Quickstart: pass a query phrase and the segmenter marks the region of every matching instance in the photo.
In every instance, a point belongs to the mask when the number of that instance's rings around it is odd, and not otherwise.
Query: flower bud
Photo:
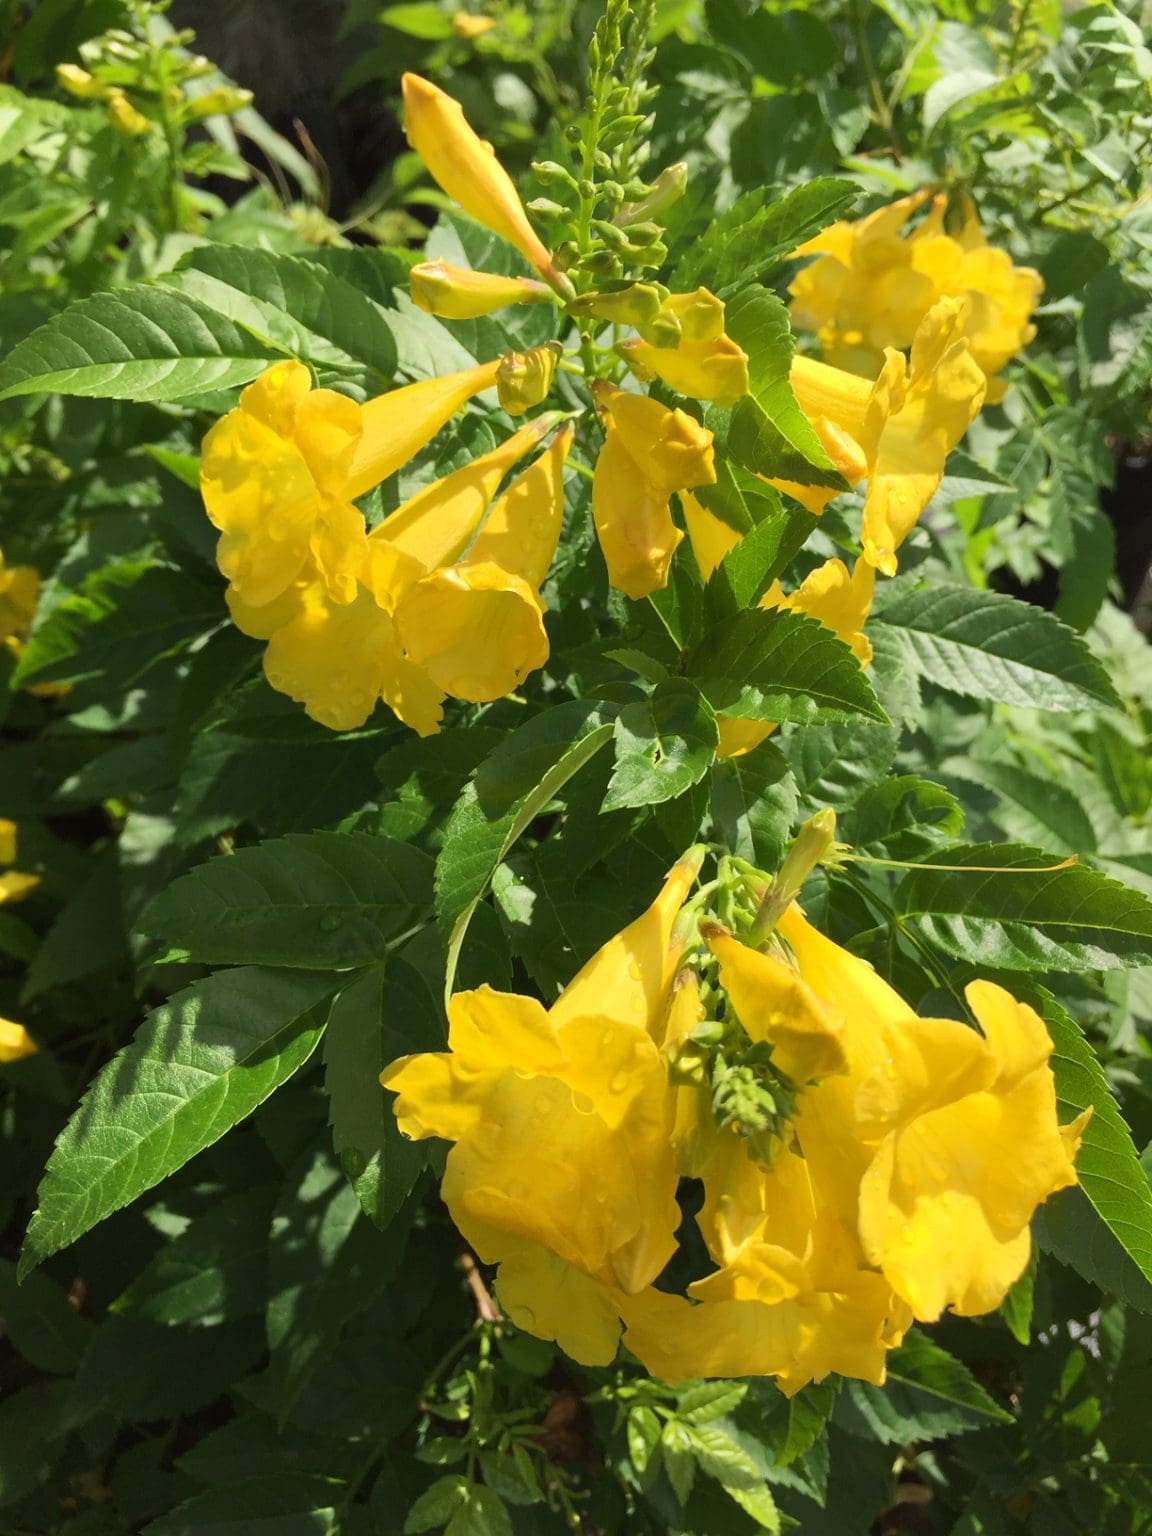
[[[559,342],[553,341],[523,352],[513,351],[504,355],[497,372],[497,392],[501,404],[508,414],[516,416],[541,403],[550,392],[557,362],[563,350]]]
[[[497,159],[491,145],[480,139],[466,120],[461,105],[431,83],[412,73],[405,73],[402,82],[405,128],[408,140],[442,190],[475,219],[514,245],[546,278],[554,274],[550,254],[532,227],[512,180]]]
[[[688,179],[688,168],[686,163],[678,162],[666,168],[652,184],[649,193],[638,201],[626,204],[618,212],[616,222],[623,224],[652,218],[664,212],[676,202],[685,192]]]
[[[188,99],[185,108],[189,121],[198,121],[211,116],[234,114],[250,106],[254,98],[253,91],[234,86],[222,86]]]
[[[104,99],[108,94],[108,87],[99,81],[88,71],[77,65],[65,63],[57,65],[55,70],[58,82],[69,94],[80,99]]]
[[[510,304],[549,301],[552,295],[547,286],[533,279],[472,271],[454,266],[442,260],[435,260],[414,266],[409,277],[412,301],[425,312],[447,319],[469,319],[487,315]]]
[[[701,287],[690,293],[670,294],[663,307],[664,313],[675,316],[679,323],[683,340],[689,342],[699,342],[715,340],[724,334],[725,303],[705,288]]]
[[[109,116],[116,131],[126,137],[138,137],[148,132],[151,126],[150,120],[134,107],[123,90],[118,87],[114,87],[109,90],[107,98]]]
[[[495,27],[497,23],[495,18],[471,14],[466,12],[458,12],[452,18],[453,33],[459,38],[469,41],[474,40]]]
[[[656,317],[666,296],[666,290],[656,283],[633,283],[614,291],[589,293],[580,297],[570,308],[574,315],[586,315],[614,324],[629,325],[641,328]]]

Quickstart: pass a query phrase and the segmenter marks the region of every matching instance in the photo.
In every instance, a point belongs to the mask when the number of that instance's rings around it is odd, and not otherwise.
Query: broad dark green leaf
[[[903,1444],[917,1440],[931,1440],[1012,1422],[1012,1415],[999,1405],[961,1363],[916,1329],[912,1331],[901,1346],[887,1356],[887,1382],[881,1389],[859,1381],[848,1382],[836,1412],[837,1422],[851,1428],[862,1428],[885,1444]]]
[[[963,828],[964,816],[956,797],[943,787],[913,775],[899,775],[870,786],[858,797],[841,827],[841,835],[856,848],[874,855],[895,859],[913,859],[926,856],[925,849],[938,845],[941,840],[958,836]]]
[[[1054,870],[1052,856],[1020,844],[985,844],[941,849],[933,860],[959,869],[917,869],[905,876],[893,898],[898,914],[915,922],[931,944],[947,954],[975,965],[1025,971],[1105,969],[1152,964],[1152,902],[1146,897],[1082,864]]]
[[[711,766],[718,740],[715,714],[692,681],[676,677],[659,683],[648,700],[622,708],[615,722],[616,766],[603,805],[604,812],[658,803],[677,797],[700,780]]]
[[[1076,633],[1043,610],[1006,595],[936,582],[897,598],[879,611],[877,621],[899,632],[910,664],[933,683],[961,695],[1019,707],[1068,712],[1116,702],[1116,694],[1103,668]]]
[[[375,966],[343,991],[333,1007],[325,1040],[326,1085],[335,1151],[367,1215],[381,1228],[386,1227],[407,1196],[427,1161],[427,1143],[415,1142],[400,1135],[393,1112],[394,1096],[380,1085],[380,1071],[399,1056],[443,1047],[443,1030],[437,1002],[430,994],[420,974],[401,960],[393,960],[386,970]]]
[[[346,969],[380,960],[403,930],[422,920],[431,904],[431,860],[409,845],[360,833],[316,832],[289,836],[210,861],[176,882],[152,903],[140,919],[140,930],[164,942],[170,953],[208,964],[255,963],[310,968]]]
[[[166,1326],[141,1318],[114,1315],[105,1319],[94,1333],[73,1383],[68,1413],[74,1427],[89,1422],[123,1419],[136,1425],[195,1413],[227,1392],[232,1382],[253,1368],[263,1353],[259,1329],[245,1319],[206,1329]]]
[[[762,868],[774,871],[782,856],[797,810],[797,789],[787,760],[774,742],[765,742],[748,754],[735,758],[718,760],[712,769],[711,808],[716,834],[732,853]]]
[[[141,286],[93,296],[72,305],[16,345],[0,365],[0,399],[37,392],[124,399],[179,400],[247,383],[287,351],[220,314],[209,305],[158,287]]]
[[[327,1536],[338,1529],[339,1486],[324,1478],[298,1475],[289,1472],[270,1478],[253,1478],[214,1488],[197,1495],[145,1527],[142,1536]]]
[[[70,1426],[67,1414],[71,1381],[42,1380],[6,1394],[0,1404],[0,1508],[7,1507],[47,1482]]]
[[[941,766],[956,778],[972,780],[993,790],[1000,801],[990,811],[991,817],[1008,837],[1016,841],[1041,844],[1061,854],[1080,855],[1095,853],[1098,839],[1092,822],[1076,794],[1053,776],[1042,777],[1014,764],[968,757],[948,762]]]
[[[861,717],[865,720],[883,722],[887,720],[868,680],[850,648],[830,630],[809,617],[789,611],[751,609],[712,630],[686,657],[685,670],[717,713],[742,719],[784,721],[807,724]]]
[[[0,1316],[3,1320],[5,1334],[21,1357],[42,1371],[67,1374],[75,1370],[89,1340],[92,1324],[78,1315],[65,1290],[49,1277],[37,1274],[29,1275],[21,1285],[17,1281],[16,1264],[0,1259]]]
[[[208,976],[148,1015],[131,1043],[99,1072],[59,1138],[38,1191],[38,1206],[29,1227],[19,1263],[22,1275],[176,1170],[251,1112],[306,1061],[318,1043],[326,1021],[334,983],[331,975],[249,968]]]

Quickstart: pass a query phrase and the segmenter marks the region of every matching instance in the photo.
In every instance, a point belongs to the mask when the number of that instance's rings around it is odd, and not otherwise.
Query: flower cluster
[[[609,1364],[621,1339],[652,1373],[672,1383],[689,1377],[769,1375],[788,1393],[831,1372],[881,1383],[887,1354],[914,1321],[993,1311],[1029,1262],[1031,1216],[1049,1194],[1075,1183],[1074,1158],[1086,1116],[1060,1127],[1045,1026],[1037,1014],[992,982],[973,982],[964,995],[979,1030],[952,1019],[922,1019],[869,965],[822,935],[790,901],[767,934],[761,921],[734,933],[702,910],[707,892],[688,898],[702,855],[696,850],[674,868],[653,905],[592,958],[549,1010],[532,998],[481,988],[452,997],[448,1051],[401,1058],[382,1075],[404,1134],[450,1140],[442,1192],[456,1224],[484,1262],[498,1265],[496,1292],[512,1320],[587,1364]],[[701,1180],[705,1196],[696,1221],[710,1260],[683,1296],[660,1285],[682,1225],[676,1190],[682,1177]]]
[[[993,403],[1002,398],[1007,385],[995,375],[1036,335],[1030,318],[1039,300],[1043,282],[1035,269],[1014,266],[1008,253],[987,244],[971,201],[963,199],[955,229],[946,230],[947,197],[922,190],[855,222],[839,221],[796,250],[795,256],[817,256],[791,284],[793,321],[817,333],[826,362],[870,376],[880,369],[887,348],[910,348],[925,316],[942,297],[963,300],[961,331],[988,383],[987,399]],[[929,215],[909,234],[904,231],[907,221],[931,199]]]

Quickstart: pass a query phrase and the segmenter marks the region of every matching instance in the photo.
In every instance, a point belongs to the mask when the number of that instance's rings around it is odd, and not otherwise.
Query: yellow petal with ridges
[[[592,501],[593,517],[600,546],[607,566],[609,584],[635,601],[666,585],[673,555],[683,536],[670,517],[670,494],[649,482],[623,443],[616,428],[610,425],[594,471]]]

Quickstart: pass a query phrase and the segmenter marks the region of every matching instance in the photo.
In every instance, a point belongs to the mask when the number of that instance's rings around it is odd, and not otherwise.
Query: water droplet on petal
[[[509,1309],[509,1314],[515,1325],[528,1332],[533,1332],[536,1327],[536,1317],[532,1309],[522,1305],[518,1305]]]
[[[629,1084],[629,1073],[622,1070],[615,1073],[610,1080],[609,1087],[610,1092],[614,1094],[621,1094]]]

